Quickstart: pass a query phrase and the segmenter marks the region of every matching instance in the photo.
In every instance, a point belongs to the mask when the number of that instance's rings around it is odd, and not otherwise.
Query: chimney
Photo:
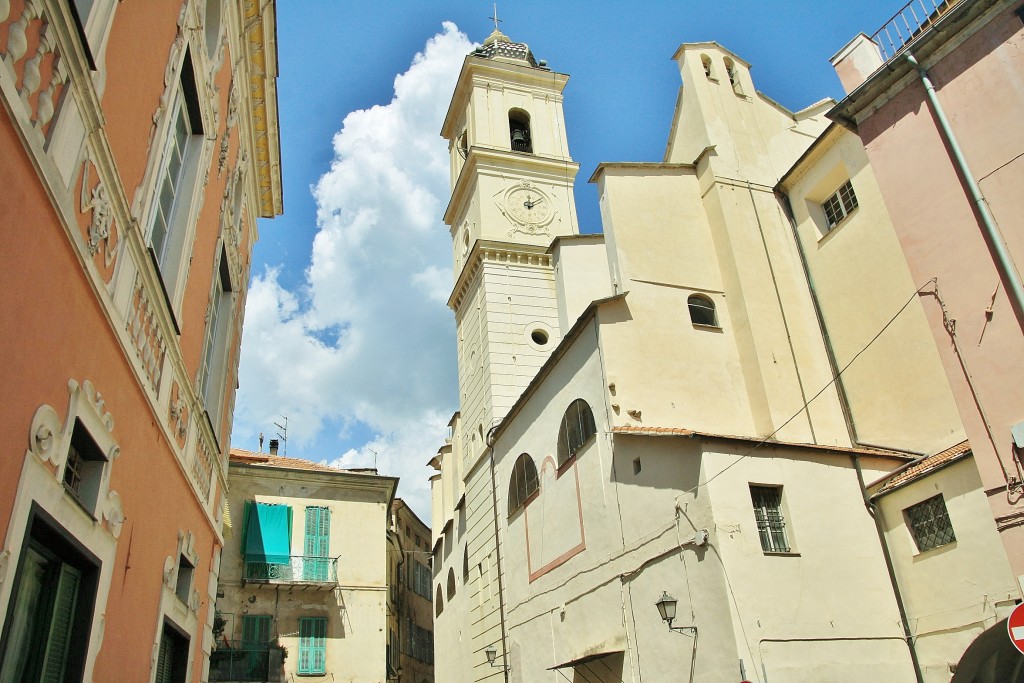
[[[278,455],[279,443],[279,439],[269,439],[269,455]]]

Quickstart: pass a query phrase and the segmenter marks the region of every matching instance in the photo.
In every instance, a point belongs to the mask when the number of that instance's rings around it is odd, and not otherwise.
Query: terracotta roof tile
[[[880,484],[882,485],[872,496],[872,498],[879,496],[917,480],[943,467],[972,453],[969,441],[966,440],[937,453],[922,457],[868,485],[869,489]]]
[[[328,465],[301,459],[255,452],[233,447],[230,451],[230,462],[249,465],[311,471],[336,473],[340,472],[351,473],[376,474],[374,470],[358,469],[347,469],[332,467]]]

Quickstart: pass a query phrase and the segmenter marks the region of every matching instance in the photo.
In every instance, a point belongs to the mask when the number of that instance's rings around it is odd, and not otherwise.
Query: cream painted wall
[[[217,602],[217,609],[227,621],[225,637],[240,641],[243,614],[265,614],[273,616],[271,632],[288,650],[285,672],[297,676],[299,617],[327,617],[326,676],[302,677],[306,680],[346,680],[368,683],[385,682],[387,572],[386,543],[387,507],[397,480],[365,474],[336,474],[230,464],[229,473],[230,492],[228,496],[234,531],[223,549],[219,588],[225,593]],[[242,583],[243,561],[240,547],[243,507],[246,500],[293,507],[292,555],[303,555],[305,507],[323,506],[331,509],[329,555],[337,558],[338,587],[327,591],[277,589],[269,585]]]
[[[884,494],[876,500],[882,518],[886,536],[927,681],[944,682],[949,680],[949,664],[956,664],[968,646],[987,628],[1006,618],[1015,605],[1019,590],[997,533],[991,521],[991,513],[973,457],[969,456],[904,486]],[[923,552],[918,551],[905,516],[906,509],[940,493],[943,497],[956,540],[952,543]]]
[[[564,336],[592,301],[607,297],[613,294],[608,268],[604,235],[594,234],[556,239],[551,248],[554,263],[559,325]]]
[[[933,453],[966,438],[922,305],[912,293],[926,283],[913,282],[859,137],[836,125],[816,145],[811,155],[794,169],[781,188],[789,196],[797,232],[838,368],[845,369],[841,378],[859,442]],[[838,225],[829,231],[821,203],[849,179],[860,206]],[[880,338],[873,338],[899,313]],[[854,356],[870,345],[870,349],[853,363]],[[900,314],[899,310],[910,300],[910,305]]]

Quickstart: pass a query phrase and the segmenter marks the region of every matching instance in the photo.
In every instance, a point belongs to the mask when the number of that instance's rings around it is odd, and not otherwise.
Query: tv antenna
[[[282,424],[275,422],[274,424],[280,431],[276,433],[282,445],[283,455],[287,457],[287,444],[288,422],[288,415],[282,416],[284,424]]]
[[[376,473],[377,470],[377,459],[378,453],[374,450],[371,447],[370,449],[367,445],[367,450],[371,452],[374,456],[374,466],[373,468]]]

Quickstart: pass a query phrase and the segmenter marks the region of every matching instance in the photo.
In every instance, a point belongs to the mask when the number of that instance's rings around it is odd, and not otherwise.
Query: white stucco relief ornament
[[[103,183],[99,181],[90,193],[88,188],[90,176],[89,169],[91,163],[87,158],[83,165],[82,176],[81,209],[82,213],[92,211],[91,221],[88,230],[88,239],[87,248],[90,256],[95,256],[102,243],[104,251],[104,264],[107,268],[113,263],[115,250],[111,246],[109,242],[113,220],[113,207]]]
[[[42,405],[37,410],[31,423],[29,441],[29,451],[42,462],[52,462],[59,465],[59,456],[56,447],[63,429],[61,419],[54,409],[48,405]]]
[[[497,206],[513,225],[507,234],[511,237],[518,233],[541,236],[549,235],[548,227],[556,213],[550,196],[535,184],[528,180],[523,180],[499,194],[496,198]]]
[[[163,571],[163,582],[165,586],[172,589],[175,587],[176,579],[176,570],[179,564],[170,556],[166,556]]]
[[[3,550],[5,551],[0,552],[0,586],[2,586],[6,577],[7,569],[9,562],[10,552],[7,550]]]
[[[109,491],[107,498],[107,503],[103,512],[103,517],[106,522],[111,535],[116,539],[120,536],[125,518],[121,498],[116,491]]]

